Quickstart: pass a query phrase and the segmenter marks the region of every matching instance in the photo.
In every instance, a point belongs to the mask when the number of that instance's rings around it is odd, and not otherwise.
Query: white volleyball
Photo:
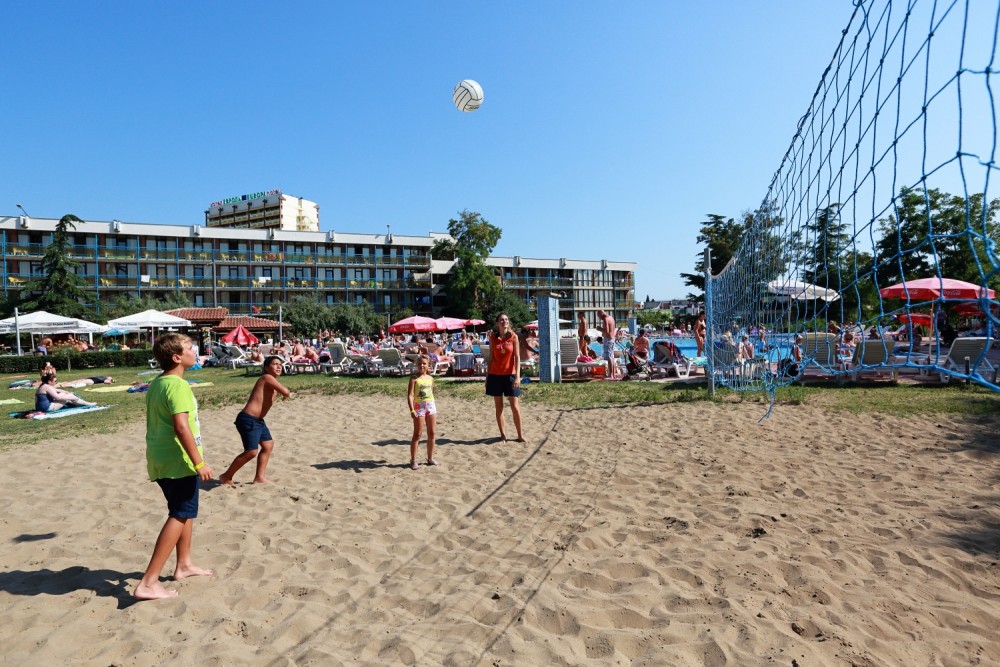
[[[479,108],[483,100],[483,91],[479,83],[473,80],[466,79],[460,82],[455,88],[453,94],[453,99],[456,107],[463,112],[472,112]]]

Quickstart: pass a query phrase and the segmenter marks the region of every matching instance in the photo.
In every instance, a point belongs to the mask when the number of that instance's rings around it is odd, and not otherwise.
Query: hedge
[[[152,354],[147,350],[105,351],[94,351],[80,352],[70,349],[64,349],[48,356],[0,356],[0,373],[25,373],[38,372],[48,360],[59,371],[80,370],[88,368],[133,367],[148,367]]]

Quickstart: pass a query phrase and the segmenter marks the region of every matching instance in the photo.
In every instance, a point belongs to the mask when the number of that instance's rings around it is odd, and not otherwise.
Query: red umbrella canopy
[[[390,333],[409,333],[439,331],[438,323],[435,319],[419,316],[412,316],[398,321],[390,325],[389,330]]]
[[[958,280],[945,278],[929,277],[904,282],[881,289],[879,293],[884,298],[897,298],[915,300],[956,299],[979,299],[984,290],[983,286]],[[995,290],[989,289],[986,296],[991,299],[995,297]]]
[[[467,320],[449,317],[441,317],[436,320],[438,324],[438,330],[443,331],[449,331],[463,329],[466,325],[468,321]]]
[[[952,313],[959,316],[978,317],[985,315],[985,312],[982,306],[979,302],[970,302],[968,303],[961,303],[954,306],[951,310]],[[995,315],[1000,306],[996,304],[991,304],[990,309]]]
[[[258,343],[259,339],[240,324],[221,338],[222,342],[229,344],[249,345]]]
[[[930,314],[924,313],[910,313],[908,314],[902,314],[897,316],[898,320],[903,323],[908,323],[917,326],[923,325],[930,328],[933,318]]]
[[[479,319],[467,319],[469,320],[465,320],[465,325],[470,326],[477,326],[481,325],[485,323],[483,320]]]

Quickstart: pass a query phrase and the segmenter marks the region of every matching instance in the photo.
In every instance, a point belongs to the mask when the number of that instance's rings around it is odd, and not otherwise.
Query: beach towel
[[[98,385],[84,390],[90,392],[107,393],[128,391],[130,387],[129,385],[108,385],[102,386]]]
[[[83,406],[70,408],[66,408],[52,412],[25,411],[9,413],[11,417],[37,420],[61,418],[78,414],[85,412],[91,412],[103,410],[113,406],[107,405],[105,406]]]
[[[10,399],[6,399],[0,400],[0,405],[13,404],[20,404],[25,402],[18,399],[12,398]]]
[[[9,389],[14,389],[31,388],[34,381],[28,379],[11,382],[8,386]]]

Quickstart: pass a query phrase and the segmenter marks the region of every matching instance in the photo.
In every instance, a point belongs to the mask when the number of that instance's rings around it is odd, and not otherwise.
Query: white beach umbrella
[[[111,328],[128,329],[164,328],[173,327],[192,327],[191,321],[152,309],[128,316],[108,321],[107,326]]]
[[[776,279],[767,284],[768,291],[772,294],[789,297],[798,300],[815,300],[834,301],[841,297],[836,291],[801,281],[788,279]]]

